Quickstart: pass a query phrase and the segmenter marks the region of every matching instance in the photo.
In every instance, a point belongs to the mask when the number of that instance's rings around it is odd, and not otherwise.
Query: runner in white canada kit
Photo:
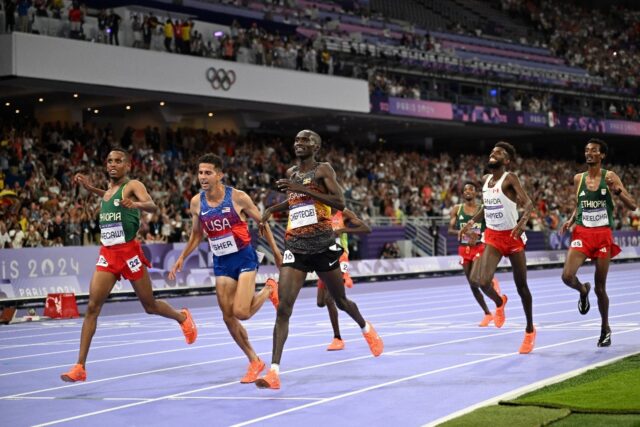
[[[486,247],[479,259],[473,265],[469,279],[471,284],[482,288],[483,292],[495,302],[497,307],[494,316],[494,324],[501,328],[505,321],[505,307],[508,299],[506,295],[499,296],[492,287],[491,282],[502,256],[508,257],[512,266],[514,279],[522,304],[526,319],[525,337],[519,350],[521,354],[528,354],[534,349],[536,333],[532,317],[532,298],[527,283],[527,272],[525,250],[526,237],[523,231],[533,208],[533,203],[522,187],[518,177],[506,171],[507,166],[515,159],[516,151],[512,145],[501,140],[495,146],[490,155],[487,167],[492,173],[484,176],[483,195],[483,207],[460,231],[460,238],[466,234],[472,233],[472,227],[483,215],[486,226],[484,237]],[[518,202],[521,203],[524,212],[518,221]]]
[[[624,187],[620,179],[614,172],[600,168],[608,150],[607,144],[602,140],[593,138],[589,140],[585,148],[585,157],[589,171],[574,175],[574,182],[577,204],[570,219],[564,223],[561,229],[562,234],[575,224],[569,249],[561,278],[565,284],[579,292],[578,309],[580,314],[587,314],[590,308],[588,295],[591,288],[590,283],[581,283],[576,275],[579,268],[588,257],[595,260],[595,287],[601,319],[601,334],[597,344],[598,347],[606,347],[611,345],[611,331],[608,318],[609,299],[606,290],[606,280],[611,259],[620,252],[620,248],[614,244],[612,232],[613,222],[613,205],[612,194],[617,195],[628,209],[633,210],[637,209],[637,203]]]
[[[204,234],[207,239],[213,255],[213,267],[216,285],[216,294],[224,321],[231,335],[250,361],[246,375],[241,379],[240,383],[253,383],[265,366],[264,362],[257,356],[249,341],[247,332],[239,321],[249,319],[260,309],[268,297],[277,309],[278,303],[278,293],[277,282],[271,278],[267,279],[266,286],[259,292],[255,294],[256,276],[259,263],[256,252],[251,244],[251,238],[246,221],[247,216],[260,223],[260,212],[251,199],[246,193],[225,185],[221,181],[224,176],[222,158],[212,154],[206,154],[199,159],[198,168],[198,177],[202,191],[191,199],[190,210],[192,217],[192,229],[189,241],[169,273],[169,278],[176,279],[176,272],[180,271],[187,256],[197,248]],[[276,250],[276,265],[280,263],[280,253]],[[275,243],[270,241],[270,246],[275,247]],[[269,232],[267,238],[272,239]]]

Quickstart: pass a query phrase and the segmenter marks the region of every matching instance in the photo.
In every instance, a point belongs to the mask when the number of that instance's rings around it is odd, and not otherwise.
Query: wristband
[[[614,193],[617,197],[618,196],[622,193],[622,189],[621,188],[616,191],[614,191]]]

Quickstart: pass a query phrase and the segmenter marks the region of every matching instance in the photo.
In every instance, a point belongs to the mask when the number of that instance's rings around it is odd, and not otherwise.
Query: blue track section
[[[510,297],[503,329],[478,327],[482,314],[462,276],[360,284],[347,291],[367,320],[371,321],[385,341],[385,353],[373,359],[357,325],[342,312],[340,317],[345,351],[326,352],[332,334],[326,310],[315,307],[315,289],[305,287],[296,303],[281,366],[281,391],[262,390],[239,383],[248,361],[229,336],[212,295],[177,301],[189,305],[200,330],[197,343],[187,347],[176,323],[144,314],[137,303],[109,303],[99,321],[87,364],[88,382],[68,384],[58,379],[76,360],[82,320],[41,322],[0,327],[0,412],[3,426],[54,425],[98,426],[135,425],[279,426],[284,425],[393,425],[414,426],[430,424],[477,404],[535,387],[554,378],[574,374],[588,367],[640,351],[640,289],[637,285],[638,264],[619,264],[611,267],[608,284],[613,345],[609,348],[596,348],[600,323],[595,295],[591,295],[592,310],[585,316],[577,314],[577,293],[561,284],[559,269],[530,271],[529,282],[534,301],[534,321],[539,332],[534,353],[527,355],[518,354],[525,326],[522,308],[510,273],[499,273],[502,290]],[[245,325],[255,349],[267,363],[270,357],[275,312],[269,302]],[[578,277],[592,281],[593,268],[585,266]]]

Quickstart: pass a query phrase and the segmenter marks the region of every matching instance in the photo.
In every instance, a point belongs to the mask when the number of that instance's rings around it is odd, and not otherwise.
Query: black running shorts
[[[310,272],[325,272],[340,268],[340,262],[339,260],[344,250],[338,245],[333,245],[324,252],[313,254],[303,254],[291,252],[290,250],[285,250],[283,257],[282,267],[290,267],[301,271]]]

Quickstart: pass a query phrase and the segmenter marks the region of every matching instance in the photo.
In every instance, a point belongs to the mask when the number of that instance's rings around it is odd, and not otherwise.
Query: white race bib
[[[214,238],[209,238],[210,247],[212,251],[215,256],[221,256],[233,253],[238,252],[238,248],[235,241],[233,234],[229,234]]]
[[[132,258],[128,259],[126,262],[131,272],[135,273],[139,271],[142,267],[142,263],[138,255],[137,255]]]
[[[282,263],[285,264],[290,264],[295,262],[295,258],[292,252],[286,249],[283,255],[283,259]]]
[[[592,209],[584,209],[582,212],[582,222],[585,227],[594,227],[609,226],[609,221],[607,209],[603,207],[602,208]]]
[[[289,211],[289,216],[290,228],[293,229],[309,225],[315,224],[318,222],[316,210],[314,204],[304,204],[294,208]]]
[[[125,243],[125,234],[123,228],[122,223],[112,223],[108,224],[104,224],[100,225],[101,231],[101,243],[105,246],[113,246],[113,245]]]
[[[506,221],[505,216],[505,210],[504,205],[485,206],[484,214],[486,226],[495,230],[499,230],[503,229]]]

